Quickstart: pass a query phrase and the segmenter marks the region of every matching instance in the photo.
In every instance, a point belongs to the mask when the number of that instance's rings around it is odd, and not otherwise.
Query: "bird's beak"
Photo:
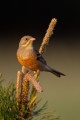
[[[29,39],[32,41],[33,41],[37,40],[34,38]]]

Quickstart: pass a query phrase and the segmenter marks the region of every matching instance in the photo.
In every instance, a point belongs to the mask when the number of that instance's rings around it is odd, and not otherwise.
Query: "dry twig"
[[[57,22],[57,19],[53,18],[50,23],[46,33],[43,39],[43,41],[39,50],[39,53],[42,54],[43,54],[46,47],[47,44],[48,46],[49,40],[50,38],[53,33],[53,30]]]

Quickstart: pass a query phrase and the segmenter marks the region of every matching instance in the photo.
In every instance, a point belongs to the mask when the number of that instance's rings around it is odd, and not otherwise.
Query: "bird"
[[[62,74],[64,73],[57,71],[59,70],[56,70],[49,66],[48,65],[46,61],[43,57],[38,51],[38,50],[35,49],[33,44],[36,39],[36,38],[33,37],[29,35],[25,35],[27,36],[24,36],[20,39],[19,46],[17,50],[17,58],[19,63],[23,66],[24,66],[28,69],[32,71],[33,71],[37,72],[38,70],[41,71],[51,72],[52,73],[58,77],[65,76],[65,74]]]

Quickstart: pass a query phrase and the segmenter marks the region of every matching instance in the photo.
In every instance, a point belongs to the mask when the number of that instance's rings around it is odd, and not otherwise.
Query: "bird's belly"
[[[39,64],[37,60],[33,57],[32,56],[25,59],[24,60],[21,56],[17,56],[19,63],[24,66],[34,71],[38,70],[39,68]]]

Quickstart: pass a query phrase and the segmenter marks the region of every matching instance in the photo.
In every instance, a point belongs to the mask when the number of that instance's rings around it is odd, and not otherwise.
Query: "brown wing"
[[[46,65],[47,65],[47,63],[40,53],[36,50],[35,50],[37,57],[36,59],[42,63]]]

